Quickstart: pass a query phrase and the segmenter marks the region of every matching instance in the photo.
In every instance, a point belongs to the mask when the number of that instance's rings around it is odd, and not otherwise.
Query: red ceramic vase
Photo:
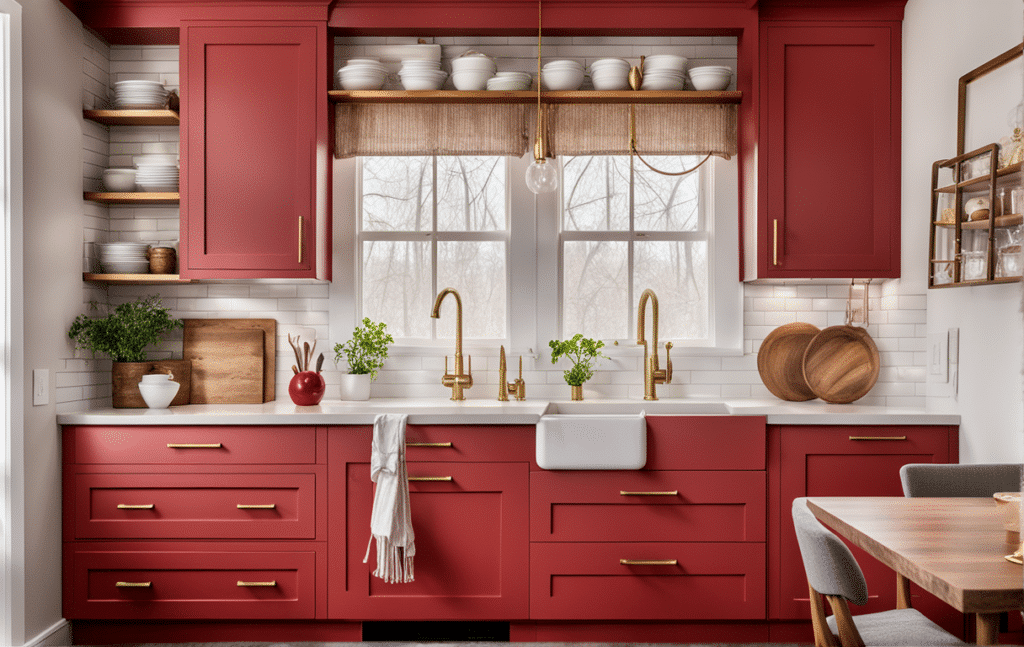
[[[289,384],[289,395],[295,404],[301,406],[308,406],[317,405],[321,400],[325,392],[326,383],[321,374],[313,371],[305,371],[294,375]]]

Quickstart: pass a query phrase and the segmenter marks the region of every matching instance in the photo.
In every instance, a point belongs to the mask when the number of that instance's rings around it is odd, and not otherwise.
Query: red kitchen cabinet
[[[760,39],[760,116],[758,165],[757,278],[891,278],[900,276],[901,22],[889,20],[869,21],[843,21],[841,9],[831,7],[828,21],[786,20],[761,22]]]
[[[182,278],[329,278],[328,127],[326,91],[327,39],[325,24],[316,22],[196,23],[185,21],[181,28],[181,218],[180,273]]]
[[[898,468],[907,463],[939,463],[956,462],[958,455],[958,428],[954,426],[769,426],[768,456],[769,504],[768,542],[769,546],[769,617],[775,619],[809,619],[808,586],[792,523],[791,506],[795,498],[809,496],[903,496]],[[895,608],[896,574],[857,547],[851,547],[868,583],[869,602],[855,613],[871,613]],[[912,599],[913,605],[951,631],[962,632],[962,616],[948,605],[926,595],[918,595]]]

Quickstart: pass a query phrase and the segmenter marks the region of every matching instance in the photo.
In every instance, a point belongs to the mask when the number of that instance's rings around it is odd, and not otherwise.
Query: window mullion
[[[628,226],[630,235],[627,244],[627,296],[626,319],[626,339],[629,339],[629,332],[632,328],[633,321],[632,308],[634,301],[634,240],[635,228],[634,193],[635,175],[634,158],[630,154],[629,161],[629,175]]]
[[[431,184],[432,206],[431,247],[431,285],[432,287],[431,296],[435,298],[439,291],[438,280],[438,242],[437,238],[438,222],[438,208],[437,163],[437,155],[432,156],[432,177]],[[431,318],[431,339],[435,341],[438,339],[437,330],[437,319]]]

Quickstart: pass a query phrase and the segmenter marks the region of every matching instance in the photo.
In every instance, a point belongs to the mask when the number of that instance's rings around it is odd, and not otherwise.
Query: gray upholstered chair
[[[962,645],[966,644],[937,625],[915,609],[903,608],[852,617],[848,602],[863,606],[868,600],[867,586],[862,572],[849,548],[835,535],[822,525],[807,507],[805,498],[798,498],[793,501],[792,514],[799,546],[810,589],[810,607],[816,647],[906,645],[926,646],[937,645]],[[828,600],[834,615],[826,618],[822,594]]]
[[[1012,492],[1021,490],[1022,465],[1018,463],[1004,464],[943,464],[918,463],[901,466],[900,477],[905,497],[989,497],[998,492]]]

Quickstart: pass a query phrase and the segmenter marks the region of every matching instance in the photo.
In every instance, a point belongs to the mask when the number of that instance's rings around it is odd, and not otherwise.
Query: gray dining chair
[[[793,500],[792,515],[800,551],[809,585],[812,626],[816,647],[905,646],[967,645],[913,608],[901,608],[887,611],[851,616],[848,602],[863,606],[869,599],[865,578],[851,551],[840,539],[821,524],[807,506],[805,497]],[[829,601],[833,615],[826,618],[822,595]]]
[[[1012,492],[1021,491],[1022,465],[1018,463],[1002,464],[947,464],[914,463],[903,465],[900,469],[900,477],[905,497],[990,497],[997,492]]]

